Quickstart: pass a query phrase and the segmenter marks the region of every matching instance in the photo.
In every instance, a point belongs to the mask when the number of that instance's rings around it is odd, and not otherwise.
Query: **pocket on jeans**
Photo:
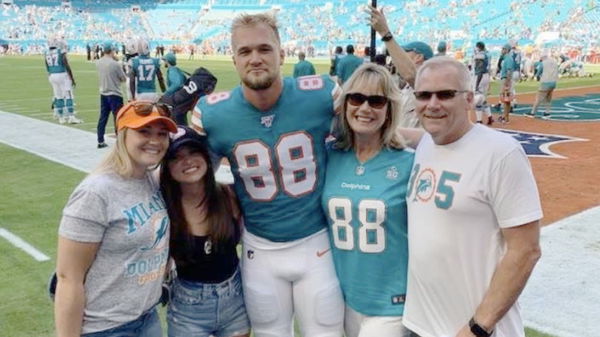
[[[196,290],[185,287],[180,284],[182,283],[175,281],[172,286],[171,300],[181,304],[188,305],[197,305],[203,302],[201,289]]]

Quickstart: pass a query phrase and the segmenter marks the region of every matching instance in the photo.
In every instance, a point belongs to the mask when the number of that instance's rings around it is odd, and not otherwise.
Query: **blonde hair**
[[[263,12],[265,13],[249,14],[245,13],[241,14],[234,19],[231,26],[231,34],[233,35],[234,31],[240,28],[256,26],[260,24],[264,24],[271,28],[276,38],[278,43],[281,43],[280,37],[277,25],[277,21],[275,17],[271,14],[267,12]],[[233,38],[232,43],[233,45]]]
[[[350,78],[345,82],[342,88],[342,94],[336,99],[335,106],[341,106],[341,111],[337,120],[337,130],[335,146],[340,149],[348,150],[355,145],[355,139],[354,132],[349,125],[346,114],[347,108],[347,95],[355,92],[367,83],[375,83],[381,91],[383,96],[388,99],[386,116],[386,120],[382,126],[381,135],[382,145],[389,148],[404,149],[406,141],[395,131],[399,126],[401,118],[405,111],[401,111],[402,107],[402,94],[397,86],[388,70],[384,67],[373,63],[366,63],[357,68]]]
[[[126,127],[118,132],[116,144],[104,158],[100,164],[96,168],[93,172],[97,174],[102,173],[115,173],[125,178],[132,178],[134,171],[134,163],[126,147],[125,142],[129,128]]]

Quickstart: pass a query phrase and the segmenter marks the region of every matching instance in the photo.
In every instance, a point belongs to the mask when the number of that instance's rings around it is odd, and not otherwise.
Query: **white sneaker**
[[[58,120],[60,124],[65,124],[67,122],[67,118],[62,116],[59,116]]]
[[[84,122],[82,120],[75,117],[75,116],[72,115],[68,117],[68,123],[71,124],[79,124]]]

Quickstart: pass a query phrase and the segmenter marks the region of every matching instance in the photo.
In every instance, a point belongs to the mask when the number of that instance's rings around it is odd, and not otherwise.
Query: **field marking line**
[[[10,243],[16,247],[24,251],[31,256],[38,262],[42,262],[50,260],[50,258],[22,239],[18,236],[12,233],[4,228],[0,228],[0,236],[6,239]]]
[[[28,98],[12,99],[6,99],[2,101],[4,102],[13,102],[34,101],[48,101],[50,105],[52,100],[52,96],[51,95],[47,97]],[[94,94],[78,95],[75,91],[74,100],[76,101],[78,97],[99,97],[99,94]]]
[[[554,90],[555,94],[557,92],[571,90],[575,90],[591,88],[596,88],[600,86],[598,85],[591,85],[589,86],[568,87],[564,88],[558,88]],[[537,93],[539,90],[536,89],[535,91],[518,92],[517,91],[516,96],[522,95],[533,94]],[[584,93],[583,95],[594,94],[597,92],[590,92],[585,94]],[[488,96],[498,96],[498,94],[488,94]],[[578,94],[575,96],[582,96],[582,95],[582,94]],[[555,97],[554,100],[559,99],[559,97]],[[521,103],[521,105],[523,104],[525,103]]]

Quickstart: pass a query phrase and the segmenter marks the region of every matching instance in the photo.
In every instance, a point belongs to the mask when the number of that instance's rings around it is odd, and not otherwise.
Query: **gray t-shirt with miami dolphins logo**
[[[125,178],[113,173],[90,175],[84,179],[72,194],[64,210],[58,234],[68,239],[80,242],[101,242],[96,257],[90,267],[85,280],[85,291],[86,301],[84,313],[82,333],[88,333],[106,330],[134,320],[158,303],[161,293],[161,286],[168,257],[169,227],[169,220],[164,201],[160,193],[157,183],[149,173],[142,179]]]

